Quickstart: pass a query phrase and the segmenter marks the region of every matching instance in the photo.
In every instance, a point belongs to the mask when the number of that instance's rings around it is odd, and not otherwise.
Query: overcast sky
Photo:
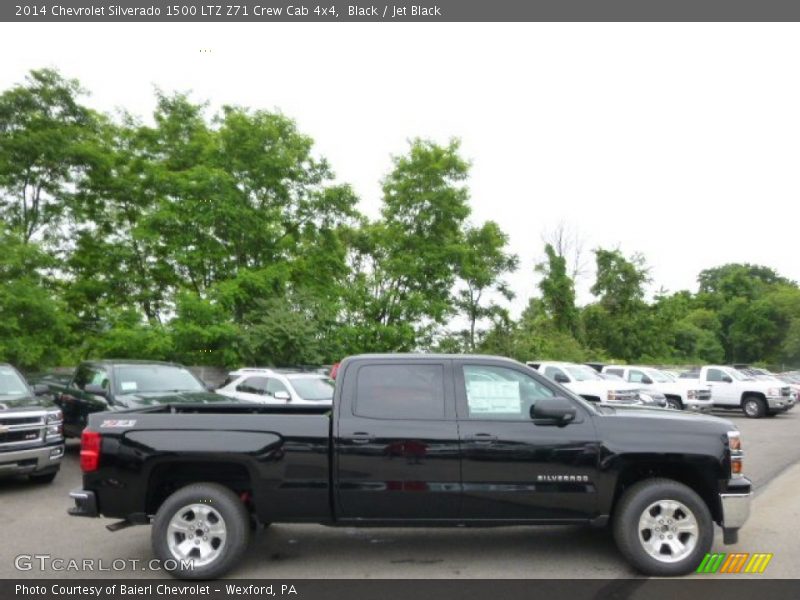
[[[89,104],[107,112],[121,106],[146,117],[154,107],[153,88],[186,91],[216,107],[228,103],[283,111],[316,141],[317,152],[330,160],[339,180],[351,183],[361,198],[363,212],[376,216],[380,198],[380,180],[390,167],[390,155],[405,152],[407,139],[419,136],[442,142],[457,136],[473,166],[469,181],[475,222],[494,218],[510,236],[510,248],[521,257],[521,268],[509,281],[519,293],[515,313],[536,289],[532,266],[543,255],[541,235],[563,221],[583,234],[587,248],[619,246],[624,253],[642,252],[650,265],[654,288],[695,289],[699,270],[731,261],[766,264],[788,277],[800,281],[800,25],[787,24],[26,24],[0,24],[0,90],[22,81],[28,69],[52,65],[93,92]],[[580,300],[587,302],[591,276],[584,278]]]

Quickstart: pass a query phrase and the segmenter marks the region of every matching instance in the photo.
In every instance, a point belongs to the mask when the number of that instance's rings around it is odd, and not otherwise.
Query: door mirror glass
[[[722,381],[726,383],[732,383],[732,381],[733,381],[731,377],[727,375],[723,375],[722,377]]]
[[[536,424],[549,424],[562,426],[574,421],[577,413],[576,408],[568,399],[559,397],[541,399],[534,404],[530,410],[531,417]]]
[[[569,383],[570,379],[564,374],[560,372],[556,372],[554,376],[554,380],[558,383]]]
[[[641,383],[648,384],[648,385],[653,383],[653,381],[651,378],[647,376],[643,376],[641,380]]]

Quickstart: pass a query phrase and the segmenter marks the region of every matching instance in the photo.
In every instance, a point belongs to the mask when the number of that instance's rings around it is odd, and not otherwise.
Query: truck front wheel
[[[151,531],[151,541],[154,553],[162,562],[162,567],[176,577],[187,579],[208,579],[220,577],[238,563],[246,550],[250,535],[250,517],[243,503],[234,492],[224,486],[214,483],[198,483],[183,487],[168,497],[157,511]]]
[[[651,576],[667,576],[684,575],[695,570],[713,543],[713,522],[708,508],[699,495],[686,485],[667,479],[648,479],[634,485],[624,492],[614,513],[614,537],[619,550],[638,571]]]
[[[743,401],[742,407],[746,416],[750,418],[761,418],[765,416],[767,412],[766,404],[763,399],[756,396],[748,396]]]

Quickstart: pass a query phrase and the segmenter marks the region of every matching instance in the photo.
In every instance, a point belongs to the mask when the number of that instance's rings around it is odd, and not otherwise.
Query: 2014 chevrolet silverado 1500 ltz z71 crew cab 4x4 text
[[[610,525],[620,551],[641,573],[676,576],[694,570],[711,547],[715,522],[723,528],[724,543],[734,543],[749,513],[751,484],[743,474],[740,433],[728,420],[670,410],[591,404],[527,366],[505,358],[456,355],[366,355],[346,358],[338,368],[332,406],[165,404],[122,412],[91,414],[81,442],[82,489],[72,491],[72,515],[118,517],[112,529],[152,522],[152,547],[158,558],[176,565],[173,575],[188,578],[212,578],[226,573],[243,556],[254,524],[276,522],[356,526],[573,524]]]

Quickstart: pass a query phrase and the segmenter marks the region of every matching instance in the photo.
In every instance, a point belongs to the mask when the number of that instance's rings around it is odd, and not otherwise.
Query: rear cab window
[[[360,417],[379,419],[415,419],[440,420],[445,418],[445,399],[444,366],[440,364],[387,364],[365,364],[358,369],[353,414]]]

